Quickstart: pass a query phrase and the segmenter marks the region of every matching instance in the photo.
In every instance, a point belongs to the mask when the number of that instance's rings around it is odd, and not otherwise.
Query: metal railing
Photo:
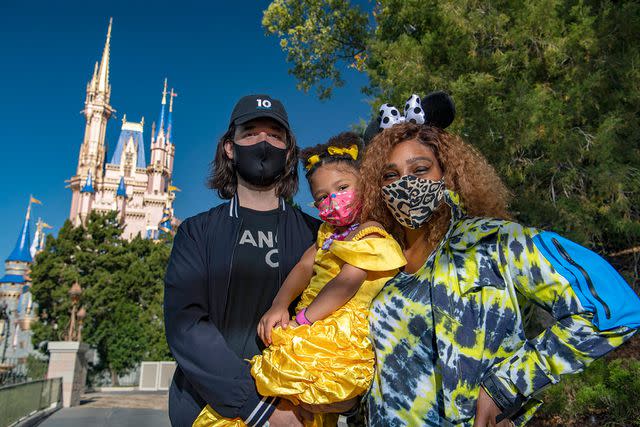
[[[0,427],[7,427],[26,417],[39,411],[62,403],[62,378],[47,379],[32,381],[0,387]]]
[[[44,379],[46,375],[48,366],[48,361],[32,356],[24,358],[6,358],[0,362],[0,387],[8,385],[22,383],[30,381]]]

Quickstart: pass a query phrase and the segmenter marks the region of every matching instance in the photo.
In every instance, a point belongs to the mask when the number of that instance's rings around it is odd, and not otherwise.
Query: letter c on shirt
[[[273,256],[278,254],[278,250],[279,249],[275,248],[266,253],[265,257],[265,261],[270,267],[275,268],[279,266],[279,262],[276,257],[276,260],[273,260]]]

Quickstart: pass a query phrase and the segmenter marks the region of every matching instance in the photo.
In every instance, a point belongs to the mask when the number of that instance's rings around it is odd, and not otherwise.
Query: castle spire
[[[171,88],[169,103],[169,108],[167,128],[167,141],[171,142],[172,124],[173,99],[174,97],[178,96],[178,94],[174,92],[174,88]]]
[[[160,116],[158,120],[158,126],[157,130],[158,136],[159,134],[164,132],[164,127],[165,107],[166,103],[167,87],[167,78],[165,78],[164,83],[164,90],[163,88],[161,107]]]
[[[89,171],[89,172],[86,179],[85,184],[81,190],[79,191],[82,193],[95,193],[95,192],[92,181],[91,171]]]
[[[112,24],[112,18],[110,18],[106,41],[99,70],[99,74],[98,89],[101,92],[107,92],[109,85],[109,69],[110,47],[110,43]]]
[[[32,197],[30,199],[24,221],[23,226],[13,250],[6,261],[17,261],[29,263],[33,261],[30,252],[30,220]]]

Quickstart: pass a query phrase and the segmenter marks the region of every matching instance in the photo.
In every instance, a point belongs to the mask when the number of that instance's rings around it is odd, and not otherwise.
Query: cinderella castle
[[[105,44],[100,63],[96,62],[92,77],[86,87],[86,98],[83,112],[86,122],[83,141],[80,148],[75,174],[67,181],[72,193],[69,219],[75,227],[84,224],[91,211],[104,212],[116,211],[120,222],[124,228],[123,238],[131,239],[139,235],[143,238],[156,239],[165,233],[171,233],[177,223],[173,213],[173,203],[177,189],[172,183],[175,149],[172,136],[172,119],[174,91],[167,92],[167,82],[165,78],[158,124],[152,123],[150,146],[150,162],[146,161],[144,142],[144,118],[139,122],[129,122],[123,114],[121,131],[114,151],[107,162],[106,130],[108,121],[116,110],[110,105],[111,87],[109,81],[109,70],[112,21],[110,20]],[[33,350],[30,326],[37,314],[37,303],[33,301],[31,293],[30,267],[36,254],[44,248],[45,230],[49,225],[38,219],[33,244],[31,237],[31,216],[33,204],[40,204],[40,200],[30,197],[26,215],[14,248],[5,262],[5,274],[0,280],[0,371],[6,360],[24,359]]]
[[[161,234],[171,231],[175,187],[172,183],[175,149],[172,136],[172,119],[174,91],[167,92],[167,83],[165,79],[158,125],[152,124],[149,164],[146,160],[143,134],[144,118],[139,122],[130,122],[123,116],[121,130],[115,150],[108,162],[106,158],[106,126],[115,111],[110,104],[111,87],[109,81],[110,42],[112,22],[110,21],[105,45],[100,63],[96,62],[93,74],[86,88],[85,106],[83,111],[86,121],[84,137],[79,154],[76,172],[68,181],[72,196],[69,218],[75,226],[84,223],[91,211],[106,212],[117,210],[120,222],[124,225],[124,237],[130,239],[136,236],[155,239]],[[165,121],[167,95],[169,99],[168,114]]]

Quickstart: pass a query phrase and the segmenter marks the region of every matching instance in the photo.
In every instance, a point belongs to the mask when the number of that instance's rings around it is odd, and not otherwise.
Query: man
[[[262,350],[256,330],[259,319],[269,308],[281,284],[303,253],[315,240],[319,222],[287,203],[297,191],[297,145],[289,126],[287,114],[281,102],[266,95],[249,95],[240,99],[232,112],[228,130],[219,141],[209,183],[227,202],[184,221],[177,231],[165,279],[165,320],[167,341],[178,365],[169,393],[169,414],[173,426],[190,426],[207,404],[223,417],[240,419],[250,426],[262,426],[269,422],[270,427],[301,425],[291,406],[274,398],[258,395],[247,360]]]

